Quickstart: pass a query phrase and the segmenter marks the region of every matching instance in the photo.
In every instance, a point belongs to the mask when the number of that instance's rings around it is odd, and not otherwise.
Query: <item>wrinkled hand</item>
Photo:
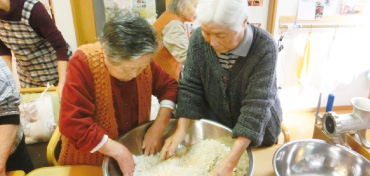
[[[228,157],[226,157],[226,159],[225,157],[217,167],[214,174],[216,175],[214,176],[232,176],[233,172],[233,170],[235,166],[232,164],[231,163]]]
[[[184,140],[186,135],[186,131],[176,131],[174,134],[165,140],[165,143],[161,151],[160,158],[161,161],[167,159],[171,157],[175,154],[175,151],[178,145]]]
[[[142,148],[144,151],[144,153],[146,156],[154,154],[160,151],[160,149],[162,145],[162,133],[160,133],[154,129],[154,125],[153,127],[152,125],[146,133],[144,137]]]
[[[121,170],[124,175],[125,176],[132,176],[134,171],[135,165],[134,159],[133,159],[132,155],[126,147],[123,147],[122,153],[119,156],[115,157],[115,159],[119,165],[119,166]]]

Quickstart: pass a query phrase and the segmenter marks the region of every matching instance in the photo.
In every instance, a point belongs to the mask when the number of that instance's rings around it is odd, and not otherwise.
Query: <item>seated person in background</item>
[[[132,155],[124,145],[114,141],[120,136],[139,125],[149,121],[151,104],[151,94],[157,96],[161,106],[156,119],[145,135],[142,147],[146,155],[153,154],[160,151],[162,143],[162,133],[169,121],[175,105],[178,88],[178,82],[151,61],[157,46],[154,30],[146,20],[130,13],[115,11],[112,18],[107,21],[103,29],[103,34],[99,42],[81,46],[71,58],[67,72],[66,82],[61,100],[61,106],[59,122],[60,131],[63,135],[62,140],[62,147],[58,163],[64,165],[79,164],[102,165],[103,155],[108,155],[117,161],[124,175],[132,175],[135,165]]]
[[[158,38],[162,43],[154,58],[155,62],[159,65],[169,74],[177,80],[179,79],[181,70],[181,64],[185,64],[186,60],[186,55],[188,47],[189,41],[187,33],[185,29],[184,22],[190,22],[194,21],[196,17],[195,12],[197,0],[174,0],[169,4],[169,9],[162,14],[156,21],[153,25],[154,28],[157,32]]]
[[[59,91],[61,94],[65,79],[65,75],[69,57],[67,44],[61,33],[57,28],[53,20],[41,2],[34,0],[0,0],[0,55],[11,69],[12,62],[11,51],[14,53],[17,61],[17,71],[22,89],[23,88],[36,87],[45,87],[48,82],[53,85],[59,86]]]
[[[20,122],[20,119],[18,107],[21,101],[20,94],[18,90],[15,85],[15,82],[10,70],[3,60],[0,58],[0,176],[5,176],[6,171],[22,170],[27,173],[34,169],[34,167],[31,159],[26,148],[24,135],[23,134],[23,129],[19,126]]]
[[[183,78],[179,80],[179,90],[176,116],[180,118],[175,133],[167,139],[161,153],[161,159],[171,157],[179,143],[184,140],[186,132],[190,119],[204,118],[216,121],[232,129],[235,141],[229,154],[219,165],[215,175],[231,175],[242,154],[247,147],[267,146],[275,144],[281,131],[282,112],[277,92],[275,67],[277,59],[277,47],[272,37],[264,30],[247,24],[247,12],[248,2],[244,0],[199,0],[197,8],[197,15],[202,27],[194,31],[190,40],[186,66],[183,74]]]

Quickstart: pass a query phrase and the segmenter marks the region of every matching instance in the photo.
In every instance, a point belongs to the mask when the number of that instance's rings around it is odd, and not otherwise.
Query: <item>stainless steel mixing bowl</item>
[[[179,145],[190,145],[204,139],[213,139],[219,142],[231,147],[234,140],[231,137],[233,132],[229,128],[225,126],[215,122],[207,120],[192,120],[189,126],[185,139],[184,143]],[[143,153],[141,147],[143,138],[146,132],[152,123],[153,122],[149,122],[130,131],[118,139],[118,142],[122,143],[127,147],[129,151],[135,155],[142,155]],[[117,176],[122,174],[118,165],[114,159],[106,156],[105,155],[102,166],[104,176]],[[177,126],[177,119],[171,119],[168,125],[163,134],[163,139],[167,138],[172,134],[173,134]],[[247,150],[249,158],[249,169],[248,176],[252,175],[253,170],[254,166],[254,162],[252,152],[249,148]]]
[[[350,149],[340,145],[330,143],[326,141],[315,139],[308,139],[306,140],[297,140],[286,143],[279,147],[275,153],[273,159],[273,166],[277,176],[348,176],[370,176],[370,163],[366,158]]]

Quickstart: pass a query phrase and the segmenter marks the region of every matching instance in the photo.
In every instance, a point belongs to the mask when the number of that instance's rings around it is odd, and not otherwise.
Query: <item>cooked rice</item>
[[[136,164],[135,169],[134,176],[173,176],[177,175],[186,176],[208,176],[213,175],[215,170],[218,165],[222,160],[230,151],[230,147],[211,139],[206,139],[208,140],[203,140],[191,146],[188,152],[181,154],[177,152],[176,156],[164,161],[160,162],[160,152],[154,155],[148,156],[143,155],[137,156],[133,156]],[[248,152],[244,152],[239,162],[234,170],[233,175],[240,176],[244,176],[248,173],[249,159],[247,153]]]

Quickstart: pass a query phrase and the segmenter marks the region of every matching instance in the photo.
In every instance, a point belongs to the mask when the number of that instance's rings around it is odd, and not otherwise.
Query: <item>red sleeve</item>
[[[2,41],[1,39],[0,41],[0,56],[5,55],[11,55],[11,51],[10,50]]]
[[[96,146],[97,146],[102,139],[105,131],[95,123],[92,118],[95,110],[94,99],[94,86],[92,73],[91,73],[86,56],[81,50],[77,50],[71,58],[68,66],[66,78],[66,82],[63,89],[63,95],[61,99],[61,105],[59,123],[60,130],[62,134],[75,143],[76,149],[82,151],[91,151]]]
[[[151,64],[152,75],[153,79],[153,85],[152,89],[153,95],[154,95],[158,98],[159,102],[165,99],[173,101],[175,103],[177,102],[178,84],[178,82],[168,74],[159,66],[153,61]]]
[[[41,2],[37,2],[34,6],[31,12],[31,15],[29,21],[30,26],[34,29],[37,34],[48,41],[56,51],[57,56],[57,60],[68,60],[68,51],[67,44],[63,37],[61,33],[57,28],[54,22],[49,14]]]

